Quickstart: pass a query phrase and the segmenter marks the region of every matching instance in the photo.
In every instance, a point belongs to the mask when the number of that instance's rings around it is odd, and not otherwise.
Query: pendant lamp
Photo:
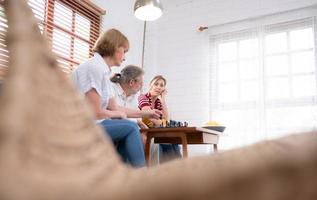
[[[163,9],[160,0],[136,0],[135,4],[134,5],[134,12],[136,17],[141,20],[148,21],[153,21],[157,19],[162,15],[162,11]]]

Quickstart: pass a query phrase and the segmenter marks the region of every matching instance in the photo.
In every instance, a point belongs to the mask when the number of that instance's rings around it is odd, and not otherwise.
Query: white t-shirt
[[[120,106],[133,109],[138,109],[138,105],[137,94],[132,95],[128,96],[126,96],[126,94],[119,83],[112,83],[111,81],[113,93],[117,103]],[[138,118],[127,118],[132,121],[137,122]]]
[[[111,83],[112,85],[113,92],[115,99],[116,97],[116,102],[121,106],[134,109],[138,109],[138,105],[137,94],[132,95],[128,96],[126,96],[126,94],[119,83]]]
[[[72,78],[74,83],[79,90],[83,95],[91,89],[95,89],[101,98],[101,103],[102,109],[107,109],[108,105],[109,99],[114,96],[113,91],[111,85],[112,84],[110,80],[111,69],[106,63],[99,53],[95,53],[93,57],[77,67],[76,69],[72,74]]]

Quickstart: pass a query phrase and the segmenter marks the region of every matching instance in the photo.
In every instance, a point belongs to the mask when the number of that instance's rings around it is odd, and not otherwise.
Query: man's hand
[[[127,114],[125,112],[116,110],[117,111],[111,111],[110,118],[115,119],[123,119],[127,118]]]
[[[150,110],[149,110],[145,109],[147,110],[142,110],[142,117],[146,117],[150,118],[159,119],[162,114],[162,113],[161,111],[156,109]]]

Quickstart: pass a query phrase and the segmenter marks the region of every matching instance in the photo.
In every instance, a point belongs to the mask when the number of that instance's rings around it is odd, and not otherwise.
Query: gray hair
[[[120,73],[113,74],[115,75],[109,79],[115,83],[127,84],[128,83],[132,80],[134,80],[140,76],[144,74],[144,70],[141,68],[137,66],[132,65],[128,65],[122,69]]]

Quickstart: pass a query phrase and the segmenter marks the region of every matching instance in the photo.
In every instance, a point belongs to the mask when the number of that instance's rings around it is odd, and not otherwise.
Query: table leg
[[[187,139],[185,134],[184,134],[179,138],[181,138],[183,150],[183,157],[186,158],[188,157],[188,153],[187,146],[188,142],[187,144]]]
[[[147,164],[148,168],[151,164],[151,154],[150,156],[151,148],[151,141],[152,137],[148,136],[150,135],[148,133],[145,146],[145,157]]]

